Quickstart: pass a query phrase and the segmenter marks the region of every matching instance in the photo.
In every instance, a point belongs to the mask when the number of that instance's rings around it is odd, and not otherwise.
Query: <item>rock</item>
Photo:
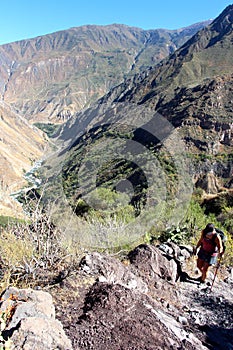
[[[170,256],[174,255],[173,254],[173,250],[172,247],[165,243],[161,244],[157,247],[166,254]]]
[[[94,253],[87,255],[81,260],[80,265],[81,270],[86,273],[95,275],[100,282],[106,282],[114,284],[119,284],[127,288],[131,289],[135,289],[143,293],[147,293],[148,289],[147,285],[141,278],[137,276],[131,271],[130,272],[130,267],[126,266],[116,259],[110,256],[105,255],[98,253]]]
[[[231,348],[233,345],[232,341],[233,293],[231,288],[219,278],[211,292],[201,289],[194,278],[190,278],[184,281],[173,281],[173,275],[177,268],[176,261],[184,247],[178,247],[169,241],[170,256],[164,251],[152,245],[140,245],[129,253],[128,257],[130,262],[127,266],[114,257],[98,253],[87,254],[80,262],[80,268],[66,279],[62,286],[56,285],[50,290],[53,296],[41,290],[8,288],[2,296],[0,307],[2,311],[12,309],[12,315],[3,333],[4,338],[8,336],[14,343],[12,350],[29,349],[42,350],[103,350],[107,349],[116,350],[145,350],[170,349],[205,350],[216,345],[216,349]],[[187,264],[192,272],[195,268],[196,264],[191,268],[192,258]],[[56,304],[56,313],[60,320],[56,320],[53,299]],[[66,331],[65,335],[62,324]]]
[[[188,323],[188,322],[187,318],[182,316],[178,316],[178,322],[182,324],[183,325],[187,325]]]
[[[190,258],[193,252],[193,247],[191,246],[179,246],[172,242],[167,242],[160,244],[158,247],[165,255],[166,256],[173,258],[177,261],[181,263],[187,259]]]
[[[181,256],[182,256],[186,259],[185,260],[190,258],[193,254],[193,246],[189,245],[183,245],[185,246],[180,246],[180,250]]]
[[[73,349],[70,340],[66,336],[63,329],[61,324],[58,320],[34,317],[27,317],[29,318],[22,319],[20,323],[20,327],[14,332],[11,339],[15,345],[12,348],[12,350],[29,350],[33,349],[40,350],[50,350],[54,349],[65,350],[69,350]]]
[[[159,281],[160,279],[171,282],[171,283],[175,283],[177,276],[177,265],[174,259],[167,257],[163,255],[159,248],[151,245],[146,245],[144,244],[139,246],[129,253],[128,257],[129,257],[131,263],[134,267],[134,271],[136,270],[140,277],[148,282],[148,280]]]
[[[48,293],[43,291],[35,291],[31,289],[19,289],[11,287],[6,290],[2,296],[1,309],[2,312],[10,310],[12,314],[8,321],[7,325],[3,332],[4,336],[9,337],[13,343],[12,350],[17,350],[21,349],[26,350],[32,349],[41,350],[50,350],[54,349],[67,350],[73,349],[70,341],[64,331],[61,322],[55,319],[55,308],[53,304],[52,296]]]
[[[224,279],[224,282],[228,284],[232,284],[233,286],[233,278],[227,277]]]
[[[17,326],[18,323],[23,319],[27,317],[35,317],[48,318],[55,319],[55,308],[52,302],[52,297],[49,293],[41,291],[34,291],[31,289],[18,289],[13,287],[9,287],[5,292],[2,297],[2,301],[1,310],[4,310],[11,305],[17,304],[17,306],[10,323],[8,327],[12,328]]]
[[[135,349],[139,350],[168,349],[184,349],[206,349],[196,337],[191,335],[184,330],[181,324],[177,322],[170,316],[163,311],[159,310],[157,303],[152,299],[146,295],[142,294],[135,290],[130,290],[116,284],[114,285],[100,283],[96,283],[92,288],[86,298],[83,314],[78,321],[79,325],[78,330],[77,345],[84,349],[107,349],[116,350],[121,349],[128,350]]]
[[[196,185],[198,187],[202,188],[206,193],[210,194],[214,194],[218,193],[221,187],[217,178],[212,169],[210,171],[203,175],[199,177],[197,182]]]
[[[227,276],[225,276],[224,281],[224,282],[228,284],[232,284],[233,286],[233,268],[229,268],[228,271]]]
[[[174,318],[170,316],[159,308],[158,304],[150,297],[135,290],[130,290],[117,284],[110,284],[97,282],[90,290],[86,298],[82,316],[76,321],[79,325],[76,330],[75,344],[82,349],[106,349],[117,350],[121,349],[128,350],[134,349],[141,350],[172,349],[197,349],[202,350],[206,349],[196,337],[183,329],[183,325],[174,320]]]
[[[218,335],[218,343],[231,345],[232,341],[228,338],[231,334],[233,293],[231,288],[226,288],[227,284],[223,282],[216,283],[210,294],[206,289],[199,288],[199,284],[193,275],[197,262],[192,259],[185,264],[179,264],[185,274],[191,278],[172,282],[172,277],[177,268],[176,263],[183,250],[189,250],[189,248],[175,246],[169,241],[170,256],[165,252],[152,245],[140,245],[129,253],[127,266],[115,258],[100,253],[87,254],[80,263],[80,270],[76,274],[80,277],[70,276],[65,282],[63,293],[70,296],[63,309],[58,300],[56,304],[60,311],[59,315],[70,339],[72,339],[74,349],[91,350],[101,349],[124,350],[134,350],[180,349],[195,350],[211,348],[212,344],[217,339],[204,325],[213,325]],[[148,288],[140,288],[139,281],[142,281]],[[54,292],[55,297],[59,298],[59,292]],[[80,283],[80,279],[84,282],[84,286]],[[172,269],[174,263],[176,268]]]

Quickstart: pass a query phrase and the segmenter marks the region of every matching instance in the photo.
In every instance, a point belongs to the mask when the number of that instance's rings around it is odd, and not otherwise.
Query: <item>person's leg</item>
[[[201,273],[202,271],[205,261],[199,258],[197,260],[197,267],[200,271]]]
[[[210,266],[208,262],[204,262],[202,269],[202,273],[201,280],[204,282],[207,276],[208,270]]]

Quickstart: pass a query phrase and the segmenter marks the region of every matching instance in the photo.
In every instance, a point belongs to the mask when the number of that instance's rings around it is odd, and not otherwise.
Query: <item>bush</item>
[[[72,257],[68,249],[67,241],[60,231],[55,226],[52,222],[50,217],[46,215],[43,211],[37,208],[28,222],[13,224],[9,225],[1,230],[0,245],[0,261],[2,278],[1,281],[1,290],[3,290],[10,284],[26,287],[36,285],[44,285],[52,283],[56,280],[61,270],[65,268],[69,271],[75,263],[77,255]],[[74,253],[74,245],[72,244],[72,248]]]
[[[30,259],[33,255],[33,247],[32,242],[31,242],[29,237],[24,237],[23,239],[19,237],[13,232],[8,232],[4,230],[1,234],[0,241],[0,248],[1,260],[3,264],[7,266],[11,269],[13,269],[21,264],[26,260]]]
[[[99,187],[92,192],[89,198],[89,200],[92,206],[93,207],[97,210],[105,211],[109,212],[113,212],[119,208],[119,207],[126,206],[128,203],[128,197],[126,194],[122,193],[118,193],[107,188],[101,187]]]
[[[177,244],[186,243],[188,242],[190,234],[190,232],[189,228],[185,226],[183,227],[182,227],[176,226],[178,227],[173,227],[169,228],[160,235],[159,240],[162,242],[171,241]]]
[[[88,198],[88,202],[90,205],[84,200],[81,198],[77,200],[75,208],[75,213],[78,215],[83,216],[88,219],[95,220],[106,220],[110,221],[111,217],[115,220],[123,221],[128,223],[135,218],[135,209],[132,205],[128,204],[128,196],[123,193],[119,193],[103,187],[99,187],[91,193]]]
[[[223,259],[223,263],[228,266],[233,266],[233,238],[231,234],[227,233],[225,234],[227,235],[226,248],[225,253]]]

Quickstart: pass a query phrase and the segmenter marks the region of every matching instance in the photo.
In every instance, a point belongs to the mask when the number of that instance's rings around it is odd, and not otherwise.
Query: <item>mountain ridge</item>
[[[181,86],[188,80],[188,84],[191,86],[199,83],[206,78],[208,79],[212,76],[227,74],[231,71],[232,67],[231,53],[232,45],[226,41],[227,56],[224,51],[218,48],[213,52],[208,53],[209,46],[208,45],[209,41],[208,37],[210,36],[215,38],[215,26],[219,24],[226,15],[229,15],[232,21],[232,11],[233,6],[231,5],[226,8],[210,25],[204,28],[197,33],[175,52],[167,58],[163,60],[156,66],[147,71],[144,77],[140,75],[136,75],[131,80],[129,79],[115,90],[122,90],[121,97],[117,101],[124,101],[124,95],[131,96],[131,101],[137,101],[135,97],[138,84],[142,86],[141,81],[144,80],[143,88],[150,90],[149,94],[147,95],[146,91],[139,93],[144,97],[139,99],[138,103],[143,103],[147,100],[154,98],[156,94],[157,88],[160,89],[163,82],[167,88],[172,83],[171,90]],[[189,67],[189,63],[196,54],[198,61],[191,67]],[[231,28],[231,34],[232,32],[232,22],[229,26],[228,21],[224,27],[228,29]],[[127,87],[128,86],[134,86],[131,93]],[[207,66],[206,62],[207,57],[209,61]],[[174,88],[174,81],[176,81],[176,84]],[[225,33],[225,37],[227,37],[227,33]],[[198,57],[199,51],[200,53],[200,57]],[[222,67],[218,67],[221,63]]]
[[[70,119],[79,109],[92,103],[100,96],[124,79],[127,72],[131,71],[132,76],[136,71],[145,70],[145,69],[173,51],[195,32],[208,23],[207,22],[195,24],[187,28],[176,30],[165,30],[161,29],[144,31],[139,28],[132,28],[126,25],[94,26],[84,26],[51,34],[0,46],[0,84],[1,104],[4,110],[3,115],[16,116],[10,122],[13,129],[18,118],[26,118],[29,123],[41,121],[46,123],[50,122],[63,123]],[[0,144],[0,150],[2,157],[2,194],[5,199],[9,194],[9,185],[13,192],[26,183],[22,178],[23,172],[28,171],[34,160],[41,158],[44,145],[44,136],[40,136],[42,142],[34,142],[36,136],[39,131],[31,128],[28,123],[27,131],[23,129],[20,136],[17,131],[10,135],[7,144]],[[19,150],[12,151],[12,140],[20,140]],[[1,131],[6,140],[8,133],[6,124],[2,122]],[[32,138],[31,144],[26,141],[30,133]],[[21,144],[25,146],[24,155],[22,158]],[[24,134],[25,141],[21,140]]]
[[[157,65],[126,79],[123,83],[113,88],[93,106],[79,114],[64,125],[58,138],[59,142],[64,142],[64,148],[61,155],[66,157],[65,164],[61,170],[65,184],[68,188],[67,193],[68,197],[74,194],[75,190],[79,193],[78,182],[79,165],[86,153],[90,148],[101,149],[101,134],[105,141],[104,127],[108,124],[120,123],[130,125],[128,133],[134,136],[141,135],[138,139],[132,139],[140,144],[142,135],[139,128],[148,130],[147,110],[151,112],[151,126],[157,123],[158,115],[162,116],[171,123],[178,133],[177,137],[184,141],[185,151],[193,164],[191,175],[194,185],[199,185],[202,181],[202,189],[213,194],[231,189],[232,165],[233,128],[232,97],[232,86],[233,68],[232,64],[233,48],[232,42],[233,38],[232,26],[224,18],[232,19],[233,6],[229,6],[213,23],[196,34],[190,41]],[[106,171],[101,180],[103,184],[114,182],[113,175],[114,171],[117,179],[119,162],[116,161],[116,165],[111,167],[110,176]],[[209,42],[216,37],[215,26],[219,25],[224,33],[222,37],[210,46]],[[132,178],[132,174],[126,173],[127,179]],[[133,135],[131,130],[134,125],[136,129]],[[231,31],[224,32],[224,29],[230,27]],[[84,175],[85,179],[88,175],[88,171]],[[151,147],[156,149],[156,143]],[[58,158],[58,162],[63,158]],[[125,171],[129,171],[128,167]]]
[[[175,50],[199,29],[209,22],[205,22],[186,28],[177,30],[166,30],[162,29],[148,30],[121,25],[97,26],[85,26],[77,27],[28,40],[24,40],[9,44],[0,45],[0,91],[3,99],[30,120],[46,122],[50,121],[63,122],[76,112],[90,104],[124,79],[125,75],[129,73],[133,74],[154,64]]]

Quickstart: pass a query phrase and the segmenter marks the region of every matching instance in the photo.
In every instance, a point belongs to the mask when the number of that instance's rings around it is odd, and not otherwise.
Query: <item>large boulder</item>
[[[99,281],[114,284],[118,284],[130,289],[135,289],[145,294],[148,290],[147,284],[143,281],[141,277],[136,276],[130,269],[130,267],[126,266],[119,260],[113,257],[95,252],[93,254],[88,254],[81,260],[80,265],[80,269],[84,272],[88,274],[94,275]]]
[[[65,350],[73,350],[71,342],[66,335],[63,329],[62,323],[55,318],[55,310],[52,298],[49,293],[42,291],[37,291],[30,289],[18,289],[10,286],[3,294],[1,300],[1,307],[0,309],[2,313],[6,312],[9,316],[6,323],[6,326],[2,333],[5,338],[10,337],[13,344],[11,348],[13,350],[29,350],[33,349],[40,350],[50,350],[54,349]]]
[[[142,244],[137,247],[132,251],[130,252],[128,256],[132,265],[134,268],[135,273],[139,274],[140,277],[147,282],[153,280],[155,284],[162,280],[164,282],[169,282],[174,284],[177,278],[177,264],[175,259],[169,255],[164,253],[157,247],[150,245]]]

